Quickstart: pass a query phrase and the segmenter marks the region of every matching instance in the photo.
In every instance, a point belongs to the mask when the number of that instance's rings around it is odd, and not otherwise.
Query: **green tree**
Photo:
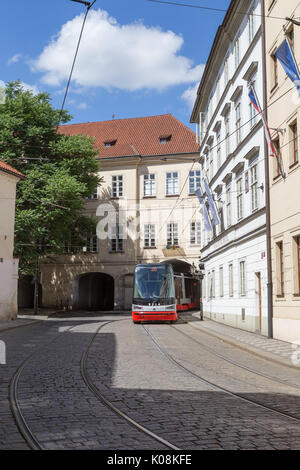
[[[65,136],[57,132],[58,120],[62,125],[70,120],[71,116],[64,110],[60,117],[60,111],[53,108],[49,94],[45,93],[34,94],[24,90],[19,81],[7,83],[4,103],[0,105],[0,158],[24,174],[26,179],[19,182],[17,186],[15,230],[15,256],[20,258],[20,274],[33,274],[37,256],[48,256],[62,254],[65,250],[65,242],[72,244],[73,251],[80,251],[85,244],[86,236],[95,235],[96,219],[84,215],[84,198],[92,194],[101,180],[98,176],[98,166],[93,139],[85,136]]]

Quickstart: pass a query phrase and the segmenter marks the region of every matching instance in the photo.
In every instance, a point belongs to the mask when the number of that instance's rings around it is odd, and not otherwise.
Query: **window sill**
[[[289,172],[291,172],[296,168],[299,166],[299,161],[296,161],[289,165]]]
[[[154,199],[158,196],[154,195],[149,196],[143,195],[143,199]]]
[[[143,249],[146,250],[154,250],[158,248],[156,246],[152,247],[148,247],[144,246]]]
[[[121,251],[109,251],[109,254],[120,254],[121,252],[121,254],[126,252],[123,250],[119,250]]]
[[[179,196],[178,192],[177,194],[165,194],[165,197],[179,197]]]

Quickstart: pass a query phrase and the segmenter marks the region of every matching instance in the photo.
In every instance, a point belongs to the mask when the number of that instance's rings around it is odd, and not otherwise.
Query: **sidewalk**
[[[293,365],[291,358],[297,348],[295,345],[275,339],[270,339],[264,336],[239,329],[220,323],[210,320],[205,317],[203,322],[199,321],[200,312],[195,312],[182,316],[183,319],[201,331],[218,338],[241,349],[245,350],[262,358],[299,370],[300,366]]]
[[[10,330],[35,324],[40,322],[42,318],[36,317],[36,319],[35,320],[22,318],[17,318],[17,319],[6,322],[0,322],[0,333],[4,331]]]

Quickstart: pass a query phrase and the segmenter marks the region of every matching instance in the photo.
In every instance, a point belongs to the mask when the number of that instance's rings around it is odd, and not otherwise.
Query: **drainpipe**
[[[268,319],[268,338],[273,338],[273,294],[272,271],[271,244],[271,230],[270,207],[270,188],[269,165],[269,152],[267,143],[265,138],[264,153],[265,151],[265,176],[266,198],[266,229],[267,261],[267,297]],[[262,57],[263,77],[263,105],[266,122],[268,122],[267,109],[267,87],[266,64],[266,41],[265,37],[266,33],[265,24],[264,0],[261,0],[262,22],[262,51],[263,59]]]
[[[136,226],[136,230],[139,234],[135,240],[135,252],[134,261],[136,265],[138,262],[138,256],[140,252],[140,200],[140,184],[139,171],[139,167],[142,161],[142,160],[141,156],[137,157],[139,158],[138,162],[136,164],[136,221],[137,219],[138,223]]]

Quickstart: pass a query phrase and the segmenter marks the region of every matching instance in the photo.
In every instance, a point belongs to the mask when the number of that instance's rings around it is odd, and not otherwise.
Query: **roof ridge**
[[[164,114],[160,114],[148,116],[144,116],[128,118],[123,118],[100,121],[91,121],[78,123],[74,123],[61,125],[59,127],[61,128],[67,126],[85,125],[92,124],[101,123],[112,122],[129,120],[146,119],[160,117],[166,116],[170,116],[177,120],[171,113],[166,113]]]

